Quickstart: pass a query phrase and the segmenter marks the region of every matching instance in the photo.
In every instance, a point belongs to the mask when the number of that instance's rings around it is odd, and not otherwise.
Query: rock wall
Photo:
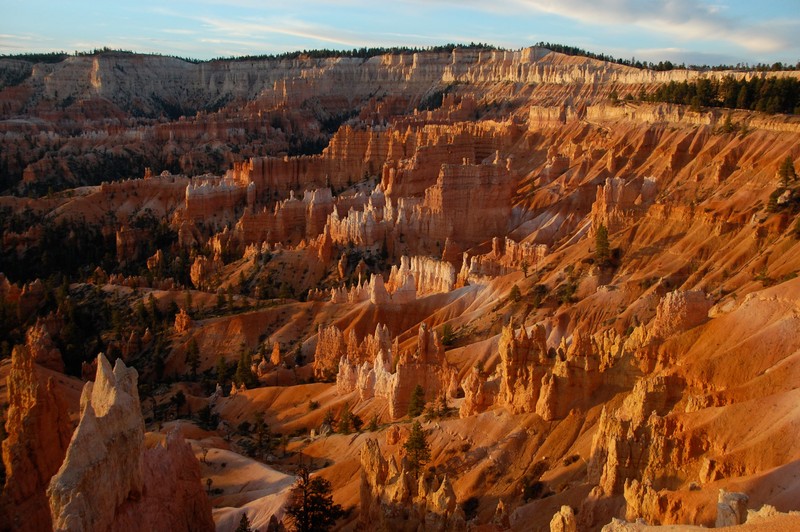
[[[47,368],[60,373],[64,373],[64,365],[60,350],[55,344],[52,338],[45,321],[41,320],[37,320],[35,324],[29,328],[26,334],[26,347],[36,363]]]
[[[671,448],[681,445],[667,440],[677,437],[676,427],[661,417],[668,413],[680,395],[681,385],[674,378],[648,377],[638,381],[617,411],[609,412],[604,408],[593,440],[591,460],[588,465],[589,481],[597,484],[604,495],[616,495],[624,493],[626,480],[641,480],[646,476],[653,478],[664,478],[663,471],[671,459]],[[683,458],[688,460],[692,454],[700,454],[687,443]],[[661,488],[656,484],[655,489]]]
[[[11,368],[8,378],[8,406],[5,429],[8,436],[2,443],[2,456],[6,477],[0,501],[0,516],[10,530],[49,530],[52,526],[47,497],[45,491],[51,478],[57,471],[66,453],[72,430],[66,404],[56,389],[53,379],[42,380],[37,373],[33,355],[25,346],[16,346],[12,352]]]
[[[54,530],[141,530],[187,528],[194,530],[213,530],[210,507],[200,483],[199,465],[187,445],[174,436],[169,438],[165,447],[148,451],[144,450],[144,427],[138,395],[136,369],[126,367],[119,358],[113,369],[104,355],[99,354],[95,381],[86,383],[81,398],[81,418],[67,449],[66,458],[47,489]]]
[[[422,473],[417,480],[408,470],[404,458],[398,466],[394,457],[384,458],[377,440],[368,438],[361,449],[360,524],[370,529],[407,531],[426,530],[456,531],[466,529],[465,517],[459,505],[452,484],[447,476],[441,477],[427,473]]]
[[[547,349],[545,331],[543,326],[537,324],[530,335],[524,328],[516,332],[513,323],[509,323],[502,331],[499,345],[500,359],[500,389],[498,397],[498,404],[507,407],[513,412],[517,413],[526,412],[534,412],[539,399],[542,378],[546,375]]]
[[[432,401],[447,393],[449,386],[455,375],[455,369],[447,363],[443,347],[436,332],[422,323],[419,330],[416,348],[400,351],[396,340],[389,346],[388,330],[379,328],[373,337],[367,336],[359,347],[354,335],[349,343],[354,346],[352,350],[348,348],[340,358],[337,377],[337,387],[340,393],[349,393],[357,389],[361,400],[377,397],[386,400],[389,405],[389,416],[395,420],[407,414],[411,396],[415,387],[419,385],[424,389],[426,401]],[[338,339],[342,333],[329,332],[327,336]]]
[[[605,184],[597,187],[596,199],[592,206],[591,218],[593,231],[603,224],[612,233],[629,226],[643,216],[649,206],[654,200],[658,191],[658,187],[654,178],[636,178],[628,181],[615,177],[606,179]]]

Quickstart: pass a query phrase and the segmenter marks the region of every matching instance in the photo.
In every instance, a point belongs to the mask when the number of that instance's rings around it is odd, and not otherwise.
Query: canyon
[[[346,510],[335,526],[343,530],[638,530],[735,526],[738,531],[800,527],[800,391],[800,322],[800,181],[781,175],[783,166],[800,162],[800,118],[739,109],[699,108],[641,100],[666,82],[781,77],[800,79],[799,72],[650,71],[535,47],[514,51],[454,47],[450,52],[388,53],[367,57],[226,60],[192,63],[175,58],[108,52],[44,64],[0,57],[1,236],[0,273],[0,387],[5,425],[0,530],[235,530],[244,515],[254,530],[291,529],[290,506],[298,467],[330,482],[332,499]],[[414,421],[421,427],[430,454],[418,468],[412,455]]]

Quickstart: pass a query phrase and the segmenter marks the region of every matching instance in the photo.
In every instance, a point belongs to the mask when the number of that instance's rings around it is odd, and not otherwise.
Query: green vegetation
[[[406,455],[408,460],[409,469],[417,475],[422,466],[430,460],[430,448],[425,435],[418,421],[414,421],[412,425],[409,437],[403,447],[406,451]]]
[[[345,514],[340,505],[333,503],[331,485],[329,481],[319,476],[311,478],[309,470],[304,466],[300,466],[297,472],[297,480],[292,489],[286,512],[295,528],[298,532],[324,532],[333,528],[337,520]]]
[[[608,235],[608,231],[604,224],[600,224],[595,233],[595,250],[594,254],[597,264],[601,266],[607,266],[611,258],[610,245]]]
[[[408,411],[409,416],[412,418],[419,416],[424,411],[425,403],[425,394],[424,390],[420,384],[417,384],[412,393],[409,404]]]
[[[720,80],[710,79],[701,79],[691,82],[670,82],[662,85],[654,92],[646,96],[647,101],[690,105],[695,109],[706,107],[721,107],[760,111],[772,114],[777,113],[796,114],[800,113],[800,81],[794,78],[754,77],[749,80],[737,79],[731,76],[726,76]]]
[[[242,517],[241,518],[238,526],[235,532],[252,532],[252,529],[250,527],[250,523],[246,513],[242,513]]]
[[[795,170],[794,163],[791,156],[787,154],[787,156],[781,164],[779,168],[778,175],[782,186],[787,187],[789,186],[797,180],[797,175]]]
[[[455,339],[455,335],[451,323],[446,323],[442,326],[441,333],[441,339],[442,345],[446,346],[450,346],[454,343]]]

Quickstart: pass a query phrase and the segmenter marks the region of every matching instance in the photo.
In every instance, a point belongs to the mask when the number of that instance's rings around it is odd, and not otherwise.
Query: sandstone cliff
[[[118,359],[113,369],[104,355],[99,354],[95,381],[86,384],[81,397],[81,418],[69,444],[64,462],[50,482],[48,493],[54,530],[115,530],[121,527],[142,530],[188,528],[202,530],[212,530],[210,507],[200,484],[199,466],[187,444],[172,436],[168,439],[166,447],[149,451],[144,450],[144,427],[139,404],[136,369],[127,367]]]
[[[52,377],[44,380],[38,374],[34,361],[34,357],[26,347],[18,346],[13,349],[11,371],[8,377],[9,402],[5,429],[8,436],[2,443],[2,456],[6,474],[5,484],[0,501],[0,513],[11,530],[43,530],[51,528],[52,524],[45,491],[52,476],[57,472],[66,452],[72,430],[72,426],[64,400],[56,389]]]
[[[407,469],[404,459],[399,466],[393,455],[388,460],[384,457],[376,440],[368,438],[361,449],[361,473],[360,492],[361,512],[360,523],[364,526],[378,530],[398,530],[411,531],[420,529],[453,531],[465,529],[466,524],[463,512],[457,504],[456,496],[450,481],[446,476],[440,478],[435,475],[422,473],[417,480]]]

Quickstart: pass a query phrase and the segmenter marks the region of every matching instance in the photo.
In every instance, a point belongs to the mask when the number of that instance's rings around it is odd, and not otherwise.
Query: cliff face
[[[447,394],[450,383],[454,377],[454,368],[447,363],[443,347],[436,332],[422,324],[419,329],[416,348],[401,351],[397,341],[392,342],[385,327],[378,326],[374,335],[365,337],[360,345],[351,329],[346,348],[341,334],[334,326],[324,333],[325,348],[320,350],[318,342],[317,353],[329,353],[329,344],[335,347],[334,352],[340,356],[336,381],[339,394],[346,394],[357,390],[360,402],[374,397],[388,401],[390,418],[397,419],[407,414],[413,390],[418,384],[425,391],[425,401],[433,401]]]
[[[384,457],[376,440],[368,438],[361,448],[361,470],[360,493],[361,512],[360,523],[370,528],[412,531],[421,527],[432,530],[463,530],[466,526],[464,513],[459,506],[450,480],[446,476],[442,478],[429,474],[421,474],[417,480],[408,470],[404,459],[399,466],[393,455],[388,460]]]
[[[42,379],[38,374],[32,353],[24,345],[13,349],[11,371],[8,377],[8,407],[5,430],[9,436],[2,442],[2,456],[6,474],[6,479],[2,495],[0,513],[11,530],[45,530],[52,526],[47,498],[45,491],[51,477],[55,474],[64,458],[72,431],[72,426],[64,399],[60,397],[52,378]]]
[[[126,367],[118,358],[114,369],[101,353],[98,358],[96,379],[85,385],[81,398],[81,418],[70,442],[63,464],[50,482],[47,492],[49,498],[54,530],[117,530],[120,526],[134,530],[149,530],[166,522],[181,527],[188,524],[192,529],[209,530],[213,528],[209,506],[200,484],[199,465],[187,445],[172,435],[164,448],[144,451],[144,426],[138,397],[136,369]]]

